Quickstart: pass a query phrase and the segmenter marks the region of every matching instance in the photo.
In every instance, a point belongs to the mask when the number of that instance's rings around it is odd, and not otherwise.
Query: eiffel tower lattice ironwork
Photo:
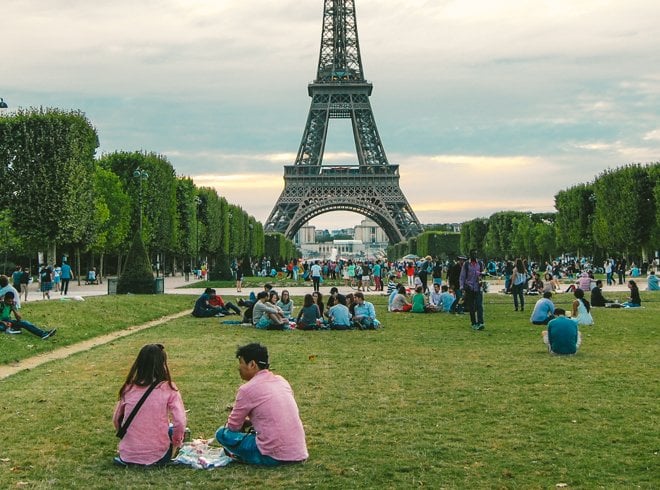
[[[307,88],[312,101],[307,121],[295,163],[284,167],[285,186],[265,226],[266,231],[281,232],[291,239],[306,222],[318,215],[333,211],[349,211],[361,214],[375,221],[385,232],[392,244],[421,233],[422,228],[399,186],[399,166],[389,164],[378,133],[369,98],[373,85],[364,78],[358,38],[354,0],[324,0],[323,23],[317,77]],[[330,118],[351,119],[358,161],[358,165],[342,166],[322,165],[328,127]]]

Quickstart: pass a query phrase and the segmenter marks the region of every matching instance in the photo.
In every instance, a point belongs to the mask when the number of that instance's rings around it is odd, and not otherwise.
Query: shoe
[[[117,456],[113,458],[113,464],[120,467],[127,468],[128,468],[129,465],[125,462],[118,456]]]
[[[18,329],[7,328],[5,331],[8,334],[22,334],[22,330]]]
[[[57,331],[57,329],[51,329],[40,339],[45,340],[55,335]]]
[[[217,317],[223,317],[226,315],[222,313],[218,313],[214,316]]]
[[[477,330],[481,331],[485,329],[485,325],[483,324],[478,324],[477,329]]]
[[[471,326],[474,331],[475,329],[475,331],[479,329],[479,324],[472,324]]]

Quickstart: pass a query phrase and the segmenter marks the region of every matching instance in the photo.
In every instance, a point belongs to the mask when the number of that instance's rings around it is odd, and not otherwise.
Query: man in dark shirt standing
[[[463,265],[467,257],[460,255],[449,268],[447,272],[447,281],[450,288],[454,290],[456,298],[451,308],[450,312],[454,314],[458,313],[463,314],[462,293],[460,286],[460,276]]]
[[[469,260],[462,266],[459,280],[460,284],[460,289],[462,289],[465,296],[465,304],[470,314],[471,323],[473,330],[484,330],[485,326],[483,316],[483,292],[481,286],[481,277],[484,270],[482,262],[477,260],[476,251],[471,251]]]

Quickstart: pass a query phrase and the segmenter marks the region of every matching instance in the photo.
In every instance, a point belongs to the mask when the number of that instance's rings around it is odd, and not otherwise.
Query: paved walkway
[[[193,280],[186,282],[184,276],[164,277],[165,294],[179,294],[200,296],[205,287],[185,288],[184,286],[196,282]],[[70,283],[68,295],[86,297],[104,295],[108,293],[107,279],[103,284],[95,285],[86,285],[82,281],[80,286],[76,281]],[[247,298],[251,292],[259,292],[262,287],[243,287],[241,293],[236,292],[236,288],[215,288],[221,296],[237,296]],[[287,289],[291,291],[293,295],[299,296],[312,291],[311,282],[302,283],[298,286],[276,287],[277,290]],[[42,301],[42,293],[38,290],[39,284],[31,284],[28,295],[28,301]],[[503,280],[489,280],[490,285],[489,293],[500,293],[503,288]],[[627,284],[609,286],[605,285],[603,289],[604,293],[612,291],[628,291]],[[646,277],[640,277],[635,280],[642,291],[646,288]],[[346,294],[356,291],[350,287],[338,286],[340,293]],[[60,293],[53,290],[50,295],[51,301],[63,298]],[[329,294],[330,286],[321,286],[320,291],[325,296]],[[364,295],[378,295],[383,293],[368,290]],[[259,283],[266,282],[265,278],[255,278],[248,281],[253,283],[257,279]]]

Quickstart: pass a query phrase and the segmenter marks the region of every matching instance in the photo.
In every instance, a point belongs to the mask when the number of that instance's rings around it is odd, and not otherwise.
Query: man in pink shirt
[[[273,374],[269,369],[268,348],[257,343],[252,343],[238,348],[236,353],[239,363],[240,377],[247,382],[239,387],[234,405],[226,425],[216,431],[216,439],[235,460],[245,463],[272,466],[284,463],[301,462],[307,459],[308,455],[305,439],[305,433],[291,386],[283,377]]]

